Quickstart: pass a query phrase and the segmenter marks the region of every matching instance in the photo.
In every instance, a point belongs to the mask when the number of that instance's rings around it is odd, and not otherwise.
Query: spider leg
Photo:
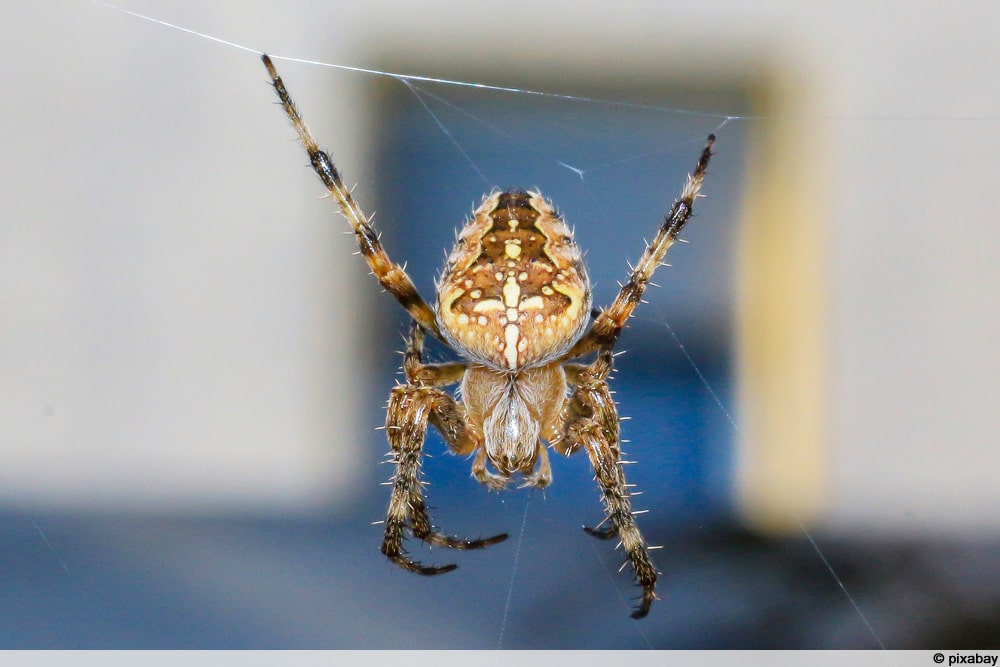
[[[650,559],[648,547],[637,526],[631,507],[628,488],[623,469],[619,439],[619,418],[606,381],[612,366],[612,353],[604,349],[590,366],[575,373],[575,389],[568,402],[563,436],[556,445],[557,450],[569,454],[581,447],[587,450],[601,492],[606,514],[604,522],[611,521],[607,528],[583,528],[587,533],[601,539],[607,539],[619,535],[638,584],[642,587],[642,597],[631,617],[638,619],[647,615],[655,596],[655,586],[658,574]]]
[[[427,387],[438,387],[456,383],[462,380],[468,365],[461,362],[455,362],[436,364],[427,364],[423,362],[424,330],[416,321],[412,321],[404,355],[403,369],[407,380],[410,384]],[[460,453],[470,453],[471,449]]]
[[[431,544],[458,549],[479,549],[507,539],[506,533],[472,540],[448,535],[434,530],[425,502],[422,483],[419,478],[421,459],[428,423],[436,427],[455,454],[469,454],[475,447],[475,441],[468,435],[462,410],[450,395],[433,385],[447,384],[461,379],[460,364],[426,365],[422,363],[423,329],[414,322],[404,357],[404,368],[410,384],[395,387],[390,396],[386,424],[386,429],[397,467],[392,480],[393,488],[387,514],[385,534],[381,550],[387,557],[408,570],[426,575],[438,574],[455,569],[455,565],[425,566],[408,558],[403,547],[404,530],[408,521],[414,536]]]
[[[524,481],[518,488],[533,487],[543,489],[547,487],[551,482],[552,478],[551,467],[547,449],[541,442],[538,446],[538,452],[539,460],[538,469],[530,474],[525,476]]]
[[[619,418],[606,381],[612,367],[612,351],[624,326],[641,299],[654,273],[690,218],[710,162],[715,136],[709,135],[694,171],[690,174],[679,199],[674,202],[652,243],[647,245],[640,260],[610,306],[596,315],[589,331],[560,358],[565,361],[597,351],[598,355],[590,366],[568,363],[563,366],[569,384],[576,387],[563,410],[563,433],[552,443],[557,452],[569,455],[582,447],[587,451],[601,491],[607,517],[595,528],[583,527],[588,534],[601,539],[619,536],[643,594],[631,617],[638,619],[647,616],[655,596],[655,586],[658,574],[649,557],[649,550],[635,522],[623,469],[619,439]],[[606,529],[599,526],[610,520]]]
[[[603,521],[597,526],[593,527],[584,526],[583,529],[587,534],[601,540],[608,540],[618,535],[618,529],[616,525],[612,524],[605,528],[599,528],[605,522]]]
[[[480,448],[477,452],[472,465],[472,476],[478,482],[485,485],[491,490],[498,491],[506,489],[510,479],[508,475],[499,475],[492,472],[486,466],[487,454],[485,448]]]
[[[304,147],[309,155],[312,168],[325,185],[343,215],[351,225],[361,252],[378,281],[408,312],[414,320],[440,338],[440,334],[433,311],[418,293],[415,286],[403,268],[390,259],[379,240],[379,235],[370,224],[370,220],[354,199],[328,154],[319,147],[301,116],[269,57],[265,53],[262,58],[284,110],[295,128]]]
[[[675,201],[653,241],[647,245],[641,258],[611,305],[597,315],[590,329],[562,358],[569,359],[585,355],[598,349],[612,348],[631,314],[640,302],[655,270],[662,262],[667,252],[675,242],[692,214],[694,202],[698,196],[711,158],[715,135],[709,135],[695,169],[689,176],[679,199]]]

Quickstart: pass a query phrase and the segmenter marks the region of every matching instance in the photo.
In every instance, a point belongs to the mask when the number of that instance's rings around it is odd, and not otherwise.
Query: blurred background
[[[611,543],[596,542],[579,529],[603,518],[586,456],[554,460],[554,484],[544,492],[487,493],[433,435],[424,468],[434,518],[445,531],[470,537],[508,531],[511,539],[482,552],[451,553],[410,543],[421,561],[460,564],[451,575],[422,579],[393,567],[377,552],[387,497],[383,406],[397,375],[406,319],[373,280],[308,164],[254,54],[79,0],[0,8],[8,83],[0,109],[3,171],[0,270],[0,648],[997,648],[1000,644],[1000,429],[992,415],[997,400],[996,215],[1000,126],[993,5],[680,2],[669,5],[560,3],[472,7],[463,3],[122,3],[129,10],[273,54],[361,68],[559,94],[537,96],[275,61],[318,140],[327,148],[426,299],[464,216],[494,187],[537,187],[561,209],[584,248],[598,303],[608,303],[682,185],[709,131],[718,133],[717,153],[694,220],[623,337],[614,388],[622,412],[641,528],[657,550],[661,599],[644,622],[627,618],[635,590]],[[431,360],[450,359],[447,349],[431,347]]]

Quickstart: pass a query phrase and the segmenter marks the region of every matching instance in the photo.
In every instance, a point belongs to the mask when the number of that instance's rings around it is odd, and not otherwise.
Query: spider
[[[428,513],[420,477],[423,446],[429,424],[438,430],[452,453],[473,456],[472,476],[492,490],[504,489],[515,474],[529,487],[545,488],[552,480],[546,441],[559,455],[586,450],[602,495],[606,518],[595,528],[584,527],[588,534],[606,540],[618,535],[642,592],[631,617],[646,617],[654,600],[658,573],[649,556],[649,549],[635,522],[621,458],[618,415],[607,381],[613,367],[613,350],[625,324],[642,297],[652,275],[689,219],[708,167],[715,138],[710,134],[695,168],[653,239],[610,307],[592,313],[590,281],[570,228],[538,191],[495,191],[486,196],[462,229],[437,284],[437,301],[433,309],[419,294],[404,269],[389,258],[367,216],[354,199],[328,154],[315,141],[268,55],[261,56],[280,101],[309,156],[312,167],[351,226],[361,252],[379,283],[405,308],[412,320],[403,361],[406,382],[391,389],[385,426],[395,469],[380,552],[407,570],[426,576],[455,570],[456,565],[432,566],[412,560],[403,546],[405,530],[429,544],[458,549],[478,549],[506,540],[507,534],[469,540],[436,531]],[[424,333],[429,333],[456,352],[463,361],[431,364],[423,362]],[[460,385],[454,397],[442,387]],[[573,361],[594,354],[590,363]]]

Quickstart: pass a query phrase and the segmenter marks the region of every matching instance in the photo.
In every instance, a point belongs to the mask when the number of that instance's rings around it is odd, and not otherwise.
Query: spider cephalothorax
[[[648,285],[652,275],[690,216],[710,159],[714,136],[710,135],[694,171],[615,300],[591,321],[591,291],[582,256],[566,223],[538,192],[513,190],[488,194],[461,231],[437,287],[437,301],[434,310],[420,297],[406,271],[390,260],[365,214],[357,204],[328,155],[318,147],[267,55],[264,61],[281,102],[310,157],[311,164],[352,227],[362,253],[376,278],[407,310],[413,321],[404,358],[405,383],[391,390],[385,427],[396,465],[381,551],[391,560],[419,574],[439,574],[457,566],[426,566],[409,558],[403,547],[404,530],[429,543],[459,549],[481,548],[506,539],[506,534],[469,541],[434,530],[424,500],[420,468],[427,427],[433,424],[455,454],[473,454],[472,476],[495,490],[503,488],[518,474],[527,486],[546,487],[552,480],[546,444],[565,456],[583,448],[588,453],[605,505],[607,528],[585,530],[603,539],[619,536],[643,594],[632,617],[645,617],[655,597],[656,570],[649,558],[649,549],[635,522],[621,460],[618,414],[607,383],[617,338]],[[438,364],[424,364],[422,357],[425,330],[452,348],[463,361]],[[458,399],[441,388],[458,383]],[[572,361],[595,354],[589,364]]]

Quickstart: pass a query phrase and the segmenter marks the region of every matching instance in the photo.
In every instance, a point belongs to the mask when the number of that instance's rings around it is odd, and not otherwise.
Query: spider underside
[[[456,565],[430,566],[411,559],[403,547],[405,530],[429,544],[458,549],[477,549],[503,541],[507,534],[472,540],[447,535],[434,529],[425,503],[420,475],[423,446],[429,423],[439,431],[452,453],[473,456],[472,477],[492,489],[502,489],[518,474],[525,485],[544,489],[552,480],[546,441],[557,453],[568,455],[582,449],[588,453],[604,502],[606,528],[585,528],[587,533],[605,540],[618,535],[642,592],[632,618],[646,617],[654,598],[658,572],[649,558],[649,549],[635,522],[621,458],[618,415],[607,381],[613,367],[613,350],[623,327],[640,300],[652,276],[690,217],[709,163],[715,138],[711,134],[681,193],[614,301],[591,320],[591,289],[580,251],[564,221],[538,192],[513,190],[488,194],[461,231],[437,285],[435,308],[423,300],[403,268],[388,257],[378,236],[326,152],[320,149],[298,112],[269,56],[261,56],[281,103],[309,155],[311,165],[350,224],[366,262],[379,282],[413,318],[403,363],[406,382],[391,390],[385,426],[395,466],[381,552],[407,570],[428,576],[454,570]],[[463,361],[436,364],[424,363],[422,356],[425,331],[455,351]],[[455,397],[442,389],[458,383]],[[590,363],[572,361],[594,355]]]

